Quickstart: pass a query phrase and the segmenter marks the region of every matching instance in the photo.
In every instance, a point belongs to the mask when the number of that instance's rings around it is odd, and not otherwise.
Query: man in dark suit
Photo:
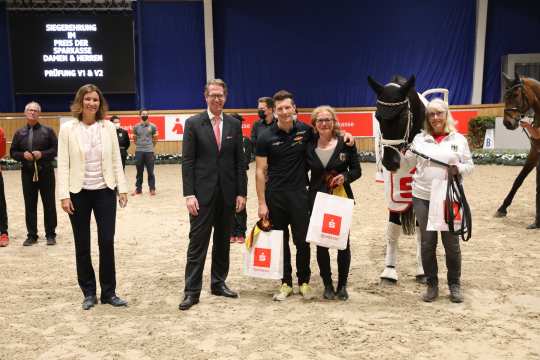
[[[199,297],[202,286],[202,276],[212,228],[214,228],[212,256],[211,281],[211,294],[234,298],[238,297],[237,293],[229,289],[225,283],[229,268],[229,238],[234,211],[239,212],[245,207],[247,188],[247,178],[242,143],[242,134],[240,121],[222,113],[228,91],[226,85],[220,78],[206,83],[204,94],[208,106],[207,110],[186,120],[184,130],[182,171],[183,191],[190,217],[190,227],[185,276],[184,299],[179,306],[179,310],[186,310],[199,302]]]

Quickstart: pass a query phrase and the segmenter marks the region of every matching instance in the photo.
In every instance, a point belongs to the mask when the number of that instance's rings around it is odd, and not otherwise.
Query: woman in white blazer
[[[64,124],[60,127],[58,146],[58,164],[57,177],[58,191],[62,209],[69,214],[74,236],[78,282],[84,295],[82,307],[85,311],[97,304],[95,275],[91,260],[90,241],[90,221],[92,211],[97,224],[98,240],[100,257],[99,266],[99,274],[101,290],[101,302],[117,306],[126,306],[127,302],[116,295],[116,284],[114,250],[114,239],[116,216],[116,198],[118,194],[120,208],[127,205],[127,186],[122,166],[118,141],[114,125],[109,121],[104,120],[108,107],[102,93],[97,86],[90,84],[80,87],[70,108],[75,119]]]

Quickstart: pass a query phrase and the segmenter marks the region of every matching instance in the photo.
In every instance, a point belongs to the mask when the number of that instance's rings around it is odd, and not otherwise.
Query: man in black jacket
[[[130,145],[130,141],[128,132],[120,126],[120,118],[114,114],[110,119],[111,122],[113,122],[116,128],[117,134],[120,150],[122,164],[124,171],[125,169],[126,160],[128,153],[127,151]]]
[[[57,137],[53,129],[39,123],[41,108],[37,102],[30,102],[25,106],[26,125],[15,132],[10,149],[10,154],[12,158],[22,163],[21,177],[25,207],[25,216],[27,231],[27,238],[24,242],[23,246],[30,246],[36,243],[38,238],[37,227],[37,211],[38,191],[41,196],[44,213],[45,230],[47,245],[56,245],[56,234],[57,218],[55,202],[55,179],[53,161],[57,154]]]
[[[254,122],[251,131],[251,141],[253,148],[253,152],[255,152],[257,140],[260,135],[263,131],[271,126],[276,120],[274,116],[274,100],[270,97],[262,97],[258,99],[258,112],[259,120]]]
[[[202,276],[212,228],[214,229],[212,254],[211,283],[211,294],[218,296],[237,298],[237,293],[229,289],[225,283],[229,268],[229,238],[234,210],[239,213],[245,206],[247,187],[246,167],[243,154],[241,125],[239,121],[223,113],[223,107],[226,101],[227,91],[226,83],[219,79],[208,81],[204,93],[208,107],[207,110],[186,120],[184,129],[182,170],[183,192],[190,217],[189,243],[186,260],[184,299],[179,306],[179,310],[186,310],[199,302],[199,297],[202,286]]]

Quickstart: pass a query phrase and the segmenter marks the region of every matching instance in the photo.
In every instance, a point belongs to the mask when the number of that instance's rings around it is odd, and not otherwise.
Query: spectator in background
[[[130,145],[130,141],[129,136],[127,131],[120,126],[120,118],[114,114],[110,119],[110,120],[115,126],[119,144],[123,170],[125,168],[126,160],[128,153],[128,149]]]
[[[234,213],[234,220],[232,226],[230,240],[231,243],[245,243],[245,235],[247,228],[247,214],[245,206],[242,211]],[[243,150],[245,158],[244,160],[246,165],[245,167],[246,171],[249,169],[249,164],[253,150],[250,138],[243,136]],[[231,113],[229,115],[237,119],[241,122],[245,121],[239,113]]]
[[[262,97],[258,99],[258,112],[259,120],[255,121],[253,124],[251,132],[251,140],[253,152],[255,151],[257,140],[259,136],[264,129],[268,128],[276,121],[274,115],[274,100],[270,97]]]
[[[154,167],[155,158],[154,149],[157,141],[158,133],[156,125],[149,121],[148,111],[143,109],[140,112],[140,116],[141,122],[133,128],[133,139],[136,146],[135,159],[137,172],[136,179],[135,189],[132,195],[137,195],[142,193],[142,188],[144,168],[146,168],[148,175],[148,184],[151,196],[156,194]]]
[[[56,235],[57,217],[55,199],[55,177],[53,161],[57,154],[57,137],[53,129],[39,123],[41,108],[37,102],[32,101],[25,106],[25,113],[27,124],[15,132],[10,150],[11,157],[22,163],[21,178],[25,207],[25,217],[27,232],[27,238],[23,243],[24,247],[36,244],[38,239],[37,222],[37,214],[38,192],[41,196],[44,215],[45,232],[47,245],[56,245]]]

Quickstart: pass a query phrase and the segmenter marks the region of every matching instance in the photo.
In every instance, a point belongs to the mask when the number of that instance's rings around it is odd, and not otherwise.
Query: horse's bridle
[[[530,106],[529,100],[525,93],[524,84],[522,80],[521,80],[516,84],[507,89],[506,90],[504,96],[506,98],[512,94],[515,89],[519,88],[521,93],[521,103],[517,106],[509,108],[505,107],[503,112],[515,121],[518,121],[522,119],[527,116]],[[519,118],[515,118],[508,113],[517,112]]]
[[[387,147],[392,149],[398,153],[401,157],[401,150],[408,145],[410,141],[408,141],[412,127],[412,114],[410,110],[410,103],[408,97],[404,100],[399,102],[388,103],[390,102],[384,102],[380,100],[377,100],[377,103],[385,106],[393,107],[402,105],[407,104],[407,124],[403,138],[399,139],[384,139],[381,131],[381,136],[379,142],[383,149]]]

